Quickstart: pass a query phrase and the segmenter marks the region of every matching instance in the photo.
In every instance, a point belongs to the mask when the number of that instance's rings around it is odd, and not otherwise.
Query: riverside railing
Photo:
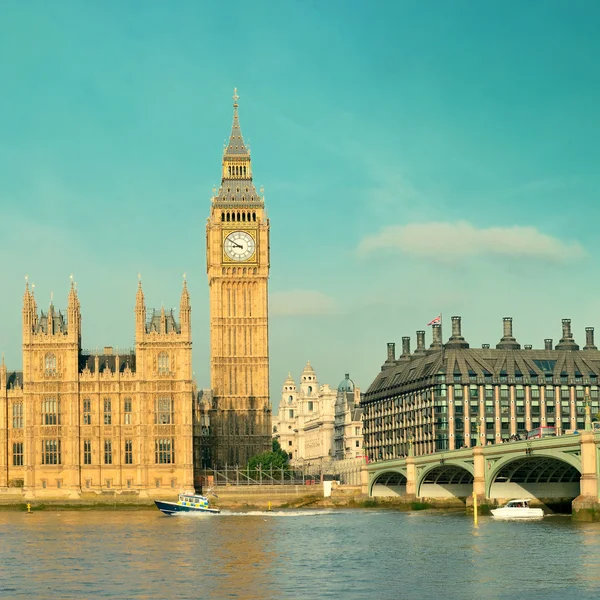
[[[264,468],[260,465],[253,469],[246,467],[232,466],[226,465],[222,467],[213,469],[199,469],[196,473],[196,480],[202,487],[263,485],[272,486],[307,485],[315,485],[327,480],[336,480],[342,485],[360,485],[363,461],[339,461],[345,464],[312,465],[304,467],[274,467],[270,465]]]

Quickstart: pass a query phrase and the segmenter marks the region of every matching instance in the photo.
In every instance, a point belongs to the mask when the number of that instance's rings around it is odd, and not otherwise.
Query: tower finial
[[[237,109],[238,107],[238,102],[239,96],[237,93],[237,88],[234,88],[234,94],[232,98],[233,98],[234,102],[233,107]]]

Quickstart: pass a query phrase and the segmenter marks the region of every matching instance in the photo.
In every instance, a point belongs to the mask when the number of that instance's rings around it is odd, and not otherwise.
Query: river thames
[[[550,517],[534,522],[500,522],[484,516],[475,528],[471,518],[459,513],[350,510],[331,511],[319,510],[235,513],[225,511],[219,515],[167,517],[154,510],[136,511],[78,511],[25,513],[0,511],[0,598],[99,598],[304,599],[308,598],[375,599],[512,599],[597,599],[600,595],[600,524],[572,523],[569,517]]]

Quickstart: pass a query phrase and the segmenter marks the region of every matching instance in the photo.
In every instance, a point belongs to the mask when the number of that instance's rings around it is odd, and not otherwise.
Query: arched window
[[[242,221],[245,222],[246,220],[246,214],[244,213],[242,213]]]
[[[293,397],[291,394],[288,398],[288,402],[291,403],[292,403],[293,399]]]
[[[56,358],[54,354],[52,353],[47,353],[45,356],[45,370],[46,374],[55,374],[56,372]]]
[[[230,214],[228,211],[226,221],[229,222],[230,220]]]
[[[252,220],[255,221],[256,221],[256,214],[254,211],[252,214]]]
[[[167,374],[170,372],[169,357],[168,353],[164,352],[161,352],[158,357],[158,374]]]
[[[225,213],[221,213],[221,221],[225,221]]]
[[[308,394],[306,394],[310,396],[311,395],[313,390],[312,386],[308,386]]]

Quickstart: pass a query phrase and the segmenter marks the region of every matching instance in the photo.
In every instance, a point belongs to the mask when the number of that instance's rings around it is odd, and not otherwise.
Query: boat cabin
[[[186,494],[179,494],[178,503],[183,506],[200,507],[208,507],[208,500],[205,496]]]

